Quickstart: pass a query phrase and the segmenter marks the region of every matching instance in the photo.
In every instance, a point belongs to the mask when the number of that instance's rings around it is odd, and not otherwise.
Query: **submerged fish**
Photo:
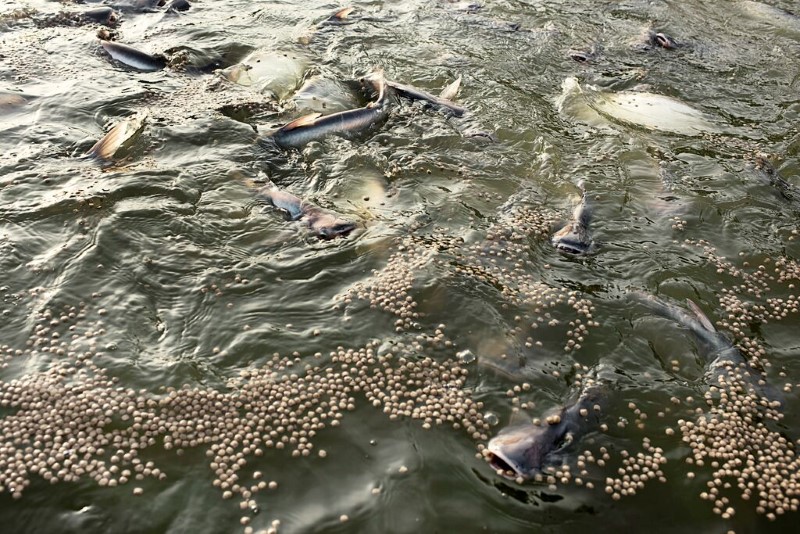
[[[145,72],[151,72],[164,69],[167,65],[167,61],[165,57],[161,55],[153,55],[145,53],[126,45],[110,41],[102,41],[101,45],[108,54],[114,59],[127,66]]]
[[[562,83],[562,93],[556,100],[556,106],[560,112],[569,114],[582,121],[598,126],[612,122],[621,123],[656,130],[685,135],[699,135],[705,132],[716,132],[720,130],[706,114],[672,97],[640,91],[604,92],[590,86],[582,87],[574,77],[569,77]]]
[[[276,50],[264,50],[260,49],[252,52],[239,63],[218,72],[229,81],[252,89],[260,93],[271,94],[277,99],[282,100],[295,91],[303,77],[307,67],[307,61],[301,57]]]
[[[594,248],[594,244],[588,229],[591,217],[591,210],[587,202],[587,196],[582,180],[578,185],[582,192],[581,202],[574,208],[572,219],[562,228],[553,234],[551,238],[551,242],[554,247],[561,252],[570,255],[582,255],[590,253]]]
[[[601,406],[605,404],[606,387],[595,381],[583,390],[575,402],[556,411],[538,424],[528,423],[505,428],[489,441],[487,448],[490,465],[510,478],[522,477],[529,478],[538,473],[547,465],[557,463],[559,454],[564,451],[581,436],[591,430],[599,421]]]
[[[365,82],[374,86],[378,92],[377,100],[364,107],[345,111],[323,116],[317,112],[295,120],[280,128],[271,134],[272,139],[282,148],[299,148],[312,141],[324,138],[330,135],[346,135],[362,131],[383,120],[388,116],[389,106],[385,81],[381,71],[369,77],[365,78]]]
[[[86,155],[93,158],[106,160],[110,160],[122,146],[128,143],[141,132],[144,127],[148,113],[145,110],[132,117],[126,118],[117,124],[104,136],[87,151]]]
[[[440,108],[444,108],[456,116],[462,116],[466,112],[465,108],[451,101],[457,94],[461,83],[460,75],[456,80],[443,89],[439,96],[434,95],[412,86],[391,81],[387,81],[386,84],[403,97],[426,102]]]
[[[690,331],[698,346],[698,352],[704,358],[706,365],[706,381],[709,385],[718,386],[723,383],[730,384],[735,373],[750,390],[760,398],[767,398],[766,392],[767,388],[759,372],[751,366],[742,354],[723,333],[717,331],[709,319],[693,301],[687,299],[687,304],[692,313],[690,314],[680,307],[643,292],[635,291],[630,294],[656,314],[672,320]],[[774,398],[778,396],[770,388],[769,397]]]
[[[760,153],[755,156],[755,167],[770,185],[776,189],[785,199],[792,200],[800,196],[800,192],[797,187],[786,181],[780,176],[775,168],[770,162],[766,154]]]
[[[291,99],[297,109],[306,110],[313,112],[323,112],[342,111],[355,108],[360,104],[354,93],[348,87],[336,80],[329,78],[315,75],[306,80]]]
[[[287,214],[290,220],[299,221],[305,223],[314,235],[323,239],[331,239],[341,236],[345,236],[357,228],[355,223],[342,218],[337,214],[323,209],[275,186],[272,182],[268,181],[258,192],[259,196]]]

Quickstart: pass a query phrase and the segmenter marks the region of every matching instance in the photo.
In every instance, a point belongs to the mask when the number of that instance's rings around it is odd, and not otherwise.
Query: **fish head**
[[[551,243],[558,251],[571,256],[579,256],[589,254],[593,248],[593,243],[591,238],[585,225],[576,221],[572,221],[558,231],[554,233],[551,239]]]
[[[376,95],[376,99],[369,107],[374,107],[383,104],[388,94],[385,76],[383,68],[376,68],[373,72],[358,79],[363,90],[372,93]]]
[[[356,223],[343,218],[333,213],[327,212],[320,209],[307,208],[304,218],[313,233],[322,239],[329,240],[346,236],[357,227]]]
[[[667,49],[674,49],[678,47],[678,43],[670,36],[660,32],[652,34],[651,39],[651,43],[652,45]]]
[[[551,424],[546,422],[536,425],[531,423],[505,428],[496,436],[490,440],[487,446],[489,463],[495,469],[513,473],[512,478],[520,477],[527,478],[540,471],[546,462],[551,459],[553,454],[564,448],[571,440],[571,435],[568,431],[567,425],[559,417],[558,422]]]

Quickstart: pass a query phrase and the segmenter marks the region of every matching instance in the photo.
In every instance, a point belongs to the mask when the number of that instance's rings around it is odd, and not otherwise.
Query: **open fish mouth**
[[[558,251],[568,255],[576,256],[588,254],[591,246],[581,242],[566,240],[554,240],[553,245]]]
[[[319,229],[318,232],[319,237],[326,240],[334,239],[338,237],[344,237],[351,233],[358,226],[354,223],[350,222],[346,222],[324,227]]]
[[[488,459],[490,466],[498,472],[502,476],[510,480],[514,480],[518,477],[527,477],[527,473],[523,472],[517,464],[509,459],[500,450],[490,450],[489,452]]]

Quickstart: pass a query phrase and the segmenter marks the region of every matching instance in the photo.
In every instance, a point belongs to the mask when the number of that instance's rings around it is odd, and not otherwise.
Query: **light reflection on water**
[[[361,398],[339,427],[321,430],[314,445],[329,455],[296,458],[275,449],[247,463],[280,486],[257,497],[259,513],[250,515],[257,531],[280,518],[282,531],[438,532],[465,531],[523,532],[538,527],[561,532],[653,528],[660,531],[789,531],[794,514],[771,523],[736,496],[734,519],[723,521],[699,497],[710,472],[686,479],[687,446],[668,435],[655,415],[670,397],[703,396],[703,361],[685,331],[647,317],[623,298],[628,288],[643,288],[679,301],[691,297],[716,319],[719,290],[737,283],[683,240],[705,240],[735,262],[797,257],[796,233],[800,199],[783,196],[752,165],[754,152],[769,152],[782,178],[798,186],[797,57],[800,46],[797,18],[753,2],[566,2],[487,2],[480,10],[449,2],[356,3],[351,25],[320,25],[338,6],[322,3],[197,0],[185,14],[124,12],[117,39],[151,53],[184,54],[193,67],[233,65],[259,50],[302,64],[301,77],[284,64],[269,89],[284,101],[191,69],[140,73],[110,61],[96,41],[97,25],[67,26],[46,17],[85,6],[40,0],[5,4],[0,17],[0,93],[24,97],[0,103],[0,280],[3,299],[0,344],[24,349],[42,311],[87,303],[91,320],[103,320],[101,365],[124,386],[161,396],[161,386],[225,389],[228,380],[264,365],[274,353],[299,353],[300,366],[314,362],[316,352],[330,368],[329,351],[389,339],[421,347],[438,362],[467,349],[476,354],[465,388],[505,425],[514,418],[508,390],[527,381],[533,417],[569,399],[575,364],[609,370],[616,385],[607,411],[608,433],[591,433],[579,448],[637,449],[646,435],[665,450],[667,484],[651,483],[635,496],[614,502],[603,493],[604,473],[594,472],[598,488],[517,484],[494,474],[466,433],[438,427],[426,431],[412,418],[393,421]],[[509,305],[499,286],[458,273],[469,261],[444,246],[416,271],[411,294],[425,314],[409,332],[397,333],[395,317],[347,295],[383,267],[408,235],[439,233],[477,245],[520,204],[552,210],[566,220],[578,196],[577,180],[584,179],[592,206],[596,255],[579,260],[558,255],[545,238],[527,240],[525,276],[590,297],[598,323],[577,352],[564,352],[566,324],[576,316],[565,304],[549,310],[561,324],[536,332],[539,345],[528,346],[516,316],[535,313],[523,305]],[[0,516],[9,531],[219,532],[241,530],[239,500],[221,500],[202,447],[177,455],[158,446],[145,453],[169,475],[165,481],[146,480],[144,495],[133,498],[130,485],[103,489],[90,480],[50,485],[34,474],[20,501],[0,494]],[[287,154],[258,142],[259,136],[309,111],[291,94],[313,75],[336,81],[339,92],[377,65],[391,78],[436,93],[460,74],[465,80],[457,100],[471,111],[462,119],[402,100],[382,127],[349,139],[332,137]],[[563,81],[569,78],[600,92],[640,90],[677,99],[723,126],[717,131],[683,136],[594,113],[579,94],[559,109]],[[321,242],[256,199],[250,181],[262,173],[288,191],[359,222],[360,228],[346,239]],[[779,323],[753,326],[753,335],[768,349],[768,379],[780,387],[800,377],[794,315]],[[112,124],[145,108],[151,113],[144,132],[109,166],[81,157]],[[46,369],[54,355],[12,358],[2,375],[5,382]],[[677,50],[648,49],[640,38],[649,25],[682,43]],[[789,391],[780,430],[798,439],[797,398]],[[644,429],[616,426],[620,417],[633,421],[629,401],[651,414]],[[335,93],[328,109],[366,103],[364,95]],[[455,346],[425,345],[440,322]],[[596,51],[585,65],[568,58],[571,49]],[[317,109],[327,96],[321,90],[308,108]],[[10,11],[28,6],[35,11],[12,18]],[[469,133],[490,132],[496,141]]]

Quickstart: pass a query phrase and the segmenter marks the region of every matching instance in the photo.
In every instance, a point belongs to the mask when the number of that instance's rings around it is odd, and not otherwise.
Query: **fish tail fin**
[[[458,76],[455,80],[444,88],[441,92],[439,96],[443,99],[448,100],[454,100],[460,88],[462,80],[462,76]]]

